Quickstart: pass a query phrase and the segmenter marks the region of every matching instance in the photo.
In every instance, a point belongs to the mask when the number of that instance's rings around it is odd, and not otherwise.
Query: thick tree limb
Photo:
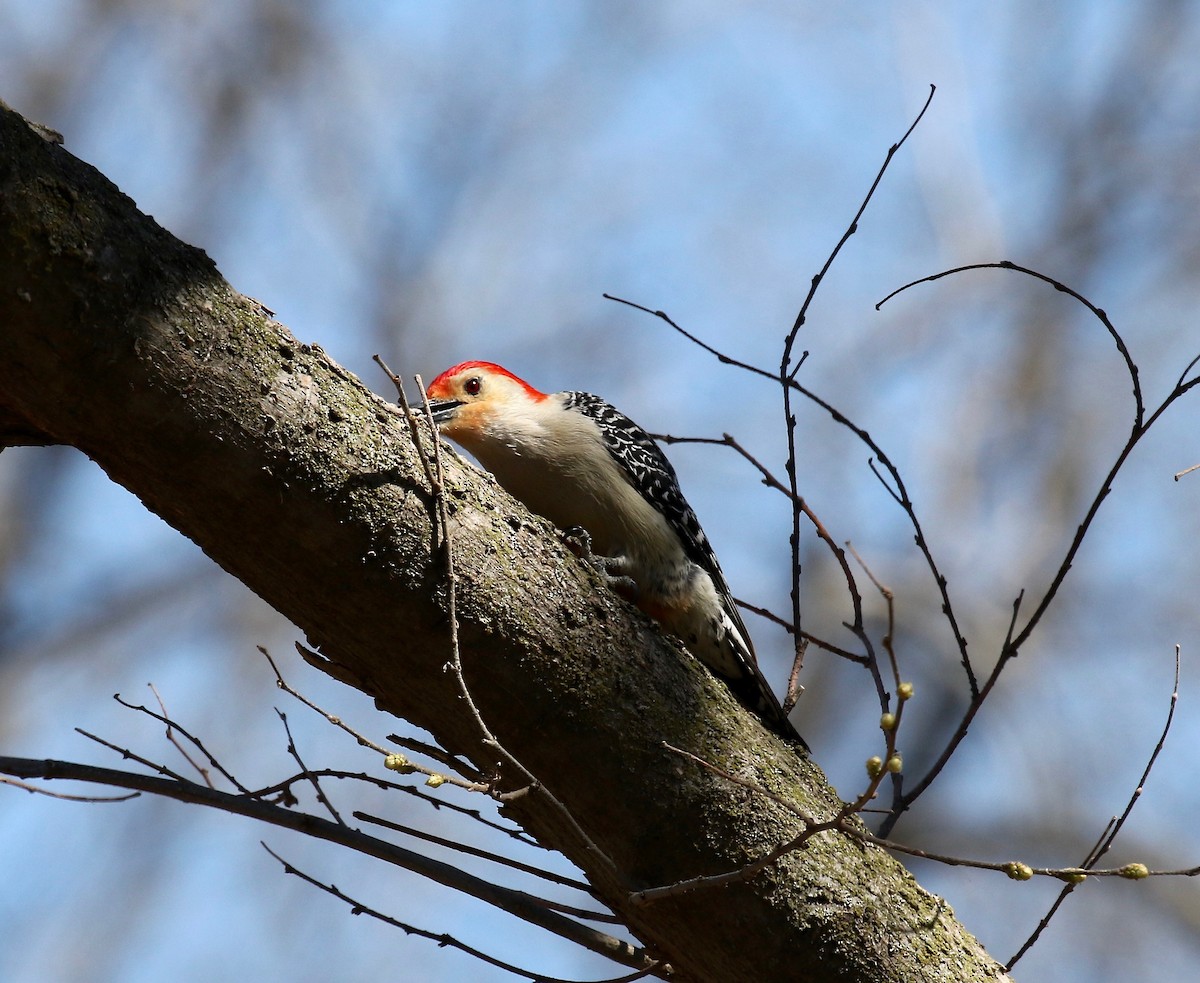
[[[449,656],[443,571],[437,559],[432,495],[407,430],[371,392],[314,346],[300,344],[258,305],[233,291],[202,252],[173,239],[96,171],[37,135],[14,113],[0,110],[0,405],[41,435],[77,447],[306,632],[336,675],[375,697],[380,707],[420,725],[489,774],[496,766],[443,667]],[[824,834],[747,884],[634,906],[629,892],[738,867],[796,833],[796,819],[766,797],[738,788],[664,750],[664,740],[762,786],[820,818],[832,814],[839,803],[817,768],[764,730],[700,667],[597,581],[549,531],[486,478],[450,457],[447,463],[463,667],[475,704],[498,739],[562,802],[617,869],[600,863],[561,814],[536,793],[504,806],[525,828],[578,863],[634,932],[689,980],[992,980],[1004,975],[940,900],[924,892],[892,856],[838,834]]]

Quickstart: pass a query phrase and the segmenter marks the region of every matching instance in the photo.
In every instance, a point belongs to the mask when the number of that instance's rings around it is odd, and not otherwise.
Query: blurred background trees
[[[1121,362],[1098,323],[1069,298],[1014,274],[976,271],[911,290],[876,312],[874,304],[903,282],[961,263],[1009,259],[1062,279],[1105,309],[1127,338],[1153,404],[1200,347],[1192,320],[1199,292],[1200,11],[1184,3],[861,4],[845,10],[812,3],[365,4],[0,0],[0,97],[53,128],[174,234],[207,250],[234,286],[264,300],[293,331],[389,394],[369,355],[427,377],[463,357],[495,358],[543,388],[594,390],[660,433],[735,437],[781,472],[785,440],[776,389],[719,364],[653,319],[601,299],[604,291],[646,303],[735,356],[771,367],[809,281],[848,221],[883,157],[936,83],[939,92],[814,303],[799,344],[811,353],[800,377],[872,433],[902,469],[952,589],[977,665],[991,665],[1019,589],[1043,589],[1126,433],[1133,409]],[[1050,617],[988,703],[951,768],[896,830],[897,838],[950,852],[1065,866],[1080,859],[1130,793],[1165,717],[1175,642],[1183,644],[1182,703],[1175,731],[1113,858],[1167,867],[1197,862],[1191,756],[1200,728],[1195,658],[1200,646],[1200,477],[1170,478],[1200,458],[1194,405],[1185,400],[1143,443],[1120,478]],[[7,753],[78,758],[96,754],[71,728],[157,749],[162,737],[108,698],[114,690],[143,703],[153,681],[174,717],[206,737],[247,782],[286,767],[272,675],[253,646],[288,652],[296,632],[73,450],[12,448],[0,455],[0,735]],[[279,871],[248,826],[166,802],[84,807],[8,792],[0,796],[0,978],[15,980],[282,978],[491,978],[476,963],[361,919]],[[897,596],[899,657],[917,689],[901,740],[909,773],[924,770],[966,704],[958,658],[904,518],[869,471],[863,448],[815,409],[801,415],[801,489],[838,540],[849,539]],[[1022,979],[1109,980],[1193,978],[1200,907],[1192,882],[1085,884],[1018,970]],[[786,612],[789,507],[730,452],[682,444],[670,452],[738,596]],[[613,968],[415,879],[282,836],[287,856],[375,903],[552,975],[599,978]],[[877,742],[875,697],[862,670],[810,650],[797,721],[832,780],[849,796]],[[915,871],[1002,960],[1018,948],[1056,892],[1053,886],[915,864]],[[846,644],[847,605],[837,568],[810,540],[804,578],[805,628]],[[292,681],[364,729],[381,728],[367,700],[291,663]],[[320,720],[290,720],[325,765],[365,766]],[[749,618],[766,671],[782,690],[790,659],[788,638],[767,622]],[[410,822],[455,834],[455,820],[414,803]]]

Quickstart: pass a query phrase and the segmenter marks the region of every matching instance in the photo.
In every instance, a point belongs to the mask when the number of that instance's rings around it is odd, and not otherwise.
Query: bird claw
[[[591,536],[584,527],[577,525],[564,530],[562,536],[565,544],[578,558],[591,561],[594,557],[591,548]]]
[[[627,599],[635,602],[640,592],[637,584],[631,577],[621,572],[626,563],[622,558],[601,556],[592,552],[590,534],[581,526],[573,526],[563,532],[564,543],[575,555],[598,571],[612,589]]]

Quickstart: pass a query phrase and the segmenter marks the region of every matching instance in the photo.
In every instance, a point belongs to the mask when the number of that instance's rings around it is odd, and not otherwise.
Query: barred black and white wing
[[[711,576],[719,590],[736,611],[716,556],[694,512],[682,494],[674,468],[658,445],[644,429],[603,399],[589,393],[569,392],[564,394],[567,408],[573,408],[596,421],[610,454],[634,487],[667,519],[678,535],[688,556]],[[742,629],[749,645],[748,634]]]
[[[803,744],[757,665],[753,645],[711,545],[695,513],[682,494],[674,468],[656,442],[640,426],[603,399],[585,392],[563,392],[564,408],[572,409],[596,421],[608,452],[632,487],[664,517],[678,538],[688,559],[708,575],[719,599],[721,624],[712,629],[727,641],[715,653],[695,652],[716,675],[724,679],[740,702],[761,717],[770,727]]]

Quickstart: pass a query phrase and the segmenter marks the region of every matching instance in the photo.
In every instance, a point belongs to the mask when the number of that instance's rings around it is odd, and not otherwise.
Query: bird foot
[[[598,571],[612,589],[628,600],[636,602],[639,592],[636,582],[624,572],[625,560],[620,557],[608,557],[598,555],[592,552],[590,534],[581,526],[573,526],[563,532],[564,543],[575,555]]]

